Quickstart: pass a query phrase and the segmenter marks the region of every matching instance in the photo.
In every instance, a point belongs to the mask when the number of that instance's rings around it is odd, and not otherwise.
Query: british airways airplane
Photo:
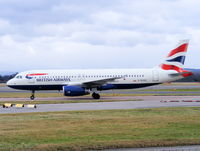
[[[192,72],[182,69],[185,61],[185,57],[187,50],[188,44],[188,40],[183,40],[179,42],[176,48],[171,51],[161,65],[155,68],[147,69],[106,69],[84,70],[38,70],[28,71],[22,72],[18,74],[12,79],[7,82],[8,86],[15,89],[30,90],[32,93],[30,97],[33,100],[35,97],[35,91],[44,90],[63,90],[64,96],[80,96],[87,95],[91,93],[94,99],[100,99],[99,91],[113,89],[131,89],[145,87],[173,81],[192,75]]]

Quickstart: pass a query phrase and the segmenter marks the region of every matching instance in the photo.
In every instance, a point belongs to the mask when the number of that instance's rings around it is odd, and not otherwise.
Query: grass
[[[3,151],[49,151],[53,150],[56,151],[86,151],[90,149],[120,148],[129,147],[139,147],[162,146],[189,145],[194,144],[200,144],[200,133],[199,129],[200,125],[200,107],[190,107],[188,108],[170,108],[148,109],[120,110],[96,111],[73,111],[63,112],[41,113],[0,114],[0,150]]]
[[[199,82],[171,82],[169,83],[164,83],[161,85],[199,85]]]
[[[34,101],[36,100],[32,101],[10,101],[10,103],[15,104],[56,104],[71,103],[87,103],[102,102],[114,102],[129,101],[144,101],[141,99],[131,99],[115,100],[98,100],[90,99],[88,100],[42,100],[36,101],[38,100]],[[4,103],[8,103],[8,101],[0,101],[0,105],[1,107]]]
[[[166,90],[168,93],[163,94],[151,93],[154,92],[159,92],[165,91],[165,90],[141,90],[137,92],[143,91],[147,93],[136,93],[138,94],[130,93],[125,94],[121,93],[101,93],[102,98],[103,97],[120,96],[159,96],[164,96],[168,95],[171,96],[175,96],[179,95],[184,96],[192,95],[196,96],[200,95],[200,93],[192,93],[192,91],[200,91],[200,89],[189,90],[187,89],[183,89],[179,90],[172,90],[170,91]],[[1,98],[29,98],[31,93],[22,93],[16,92],[18,93],[12,92],[1,92],[0,95]],[[44,98],[47,97],[63,97],[63,94],[59,92],[57,93],[37,93],[36,91],[36,97]],[[179,92],[181,92],[188,92],[185,94]],[[187,93],[190,92],[191,90],[191,93]],[[169,92],[173,92],[173,93],[171,93]],[[176,93],[174,93],[174,92],[178,92]],[[149,91],[151,92],[148,92]]]
[[[22,93],[16,92],[18,93],[12,92],[6,92],[4,93],[3,91],[1,94],[0,92],[0,97],[3,98],[29,98],[31,94],[32,93],[26,92],[28,93]],[[37,91],[35,96],[38,97],[62,97],[63,95],[63,93],[58,93],[60,92],[56,93],[37,93]]]
[[[0,93],[0,97],[3,98],[29,98],[31,93],[17,93],[11,92],[13,93],[7,92],[3,93]],[[111,93],[107,94],[105,93],[101,93],[102,98],[103,97],[110,96],[142,96],[151,95],[156,95],[154,94],[149,93],[142,94],[144,93],[138,94],[127,94]],[[37,91],[35,96],[38,97],[44,97],[42,98],[51,97],[63,97],[63,94],[58,92],[59,93],[37,93]]]
[[[0,83],[0,87],[5,87],[7,85],[4,83]]]

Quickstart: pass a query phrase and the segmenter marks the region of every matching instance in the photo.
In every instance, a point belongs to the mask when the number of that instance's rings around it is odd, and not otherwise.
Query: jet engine
[[[63,90],[64,96],[81,96],[90,94],[89,90],[86,90],[86,89],[79,86],[63,86]]]

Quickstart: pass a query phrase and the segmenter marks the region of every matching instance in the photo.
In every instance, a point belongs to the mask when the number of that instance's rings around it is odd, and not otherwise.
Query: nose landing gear
[[[36,91],[32,90],[32,95],[31,93],[30,99],[33,100],[35,99],[35,92]]]

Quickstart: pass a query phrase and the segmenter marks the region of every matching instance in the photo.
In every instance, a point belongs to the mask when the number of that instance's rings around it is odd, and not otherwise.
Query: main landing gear
[[[32,90],[32,95],[31,93],[30,99],[33,100],[35,99],[35,92],[36,91]]]
[[[92,95],[93,99],[100,99],[100,95],[97,93],[93,92]]]

